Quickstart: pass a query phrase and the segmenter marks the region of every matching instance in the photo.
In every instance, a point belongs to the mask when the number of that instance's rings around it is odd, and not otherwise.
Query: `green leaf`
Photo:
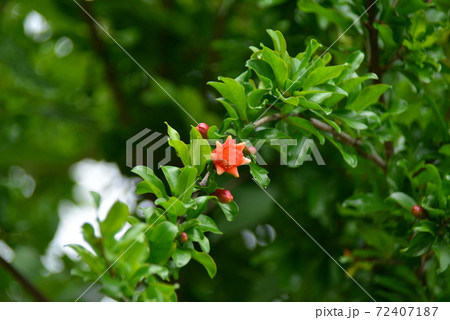
[[[305,81],[302,86],[305,89],[313,87],[326,82],[331,79],[338,77],[342,72],[350,66],[347,64],[334,66],[326,67],[319,67],[311,72],[307,77]]]
[[[170,139],[175,140],[180,140],[180,136],[178,132],[174,129],[166,122],[164,123],[167,125],[168,129],[168,134],[170,138]]]
[[[196,208],[189,211],[187,215],[187,219],[197,218],[199,215],[206,211],[207,205],[209,200],[212,199],[218,199],[214,196],[200,196],[194,199],[196,206]]]
[[[333,8],[326,8],[322,6],[317,2],[313,0],[298,0],[298,7],[301,11],[309,13],[311,12],[316,14],[320,17],[326,18],[328,20],[338,25],[345,30],[349,27],[352,22],[352,20],[340,12]]]
[[[214,87],[222,96],[230,101],[235,105],[237,109],[241,119],[247,120],[247,99],[244,87],[240,83],[233,79],[224,77],[218,77],[224,83],[216,82],[208,82],[208,84]]]
[[[154,174],[153,170],[150,169],[144,166],[138,166],[130,170],[134,173],[135,173],[140,176],[143,180],[147,182],[147,186],[150,191],[151,189],[151,193],[154,193],[158,198],[163,197],[167,197],[167,194],[163,182]]]
[[[276,78],[274,73],[270,65],[266,62],[262,60],[258,59],[250,59],[252,60],[248,60],[246,64],[248,68],[252,69],[257,75],[260,80],[267,86],[269,87],[273,87],[273,83],[277,82],[276,81]]]
[[[234,119],[238,119],[239,117],[237,113],[233,107],[223,98],[217,98],[216,101],[220,102],[225,108],[229,116]]]
[[[444,145],[439,149],[439,153],[443,154],[449,157],[450,157],[450,144],[446,144]]]
[[[92,271],[98,274],[102,274],[106,268],[98,257],[97,257],[92,253],[80,245],[77,245],[73,244],[68,246],[73,249],[90,268]]]
[[[437,272],[440,273],[444,272],[448,267],[450,263],[450,246],[449,242],[447,238],[442,237],[437,241],[435,242],[432,248],[439,262],[439,268]]]
[[[333,116],[341,120],[347,124],[348,126],[357,130],[363,130],[368,128],[368,127],[365,123],[361,122],[362,118],[363,117],[355,112],[356,111],[344,109],[339,109],[341,110],[336,110],[333,114]]]
[[[427,232],[420,232],[415,234],[408,247],[404,249],[400,250],[400,251],[406,255],[411,256],[420,256],[426,253],[430,249],[435,238],[433,235]]]
[[[189,262],[191,258],[191,252],[187,250],[184,250],[177,248],[172,255],[172,258],[177,268],[181,268],[189,263]]]
[[[264,89],[256,89],[249,94],[247,98],[248,102],[248,105],[253,108],[255,108],[259,106],[262,102],[263,97],[268,93],[268,90]]]
[[[319,48],[323,46],[314,39],[311,39],[308,44],[306,49],[304,53],[301,53],[296,56],[296,58],[301,60],[301,62],[299,66],[297,71],[295,73],[292,78],[296,80],[297,81],[299,76],[301,72],[307,72],[304,70],[309,63],[310,60],[312,56],[316,51]]]
[[[434,222],[427,220],[421,220],[417,225],[413,227],[413,230],[417,232],[427,232],[434,236],[435,234],[436,236],[437,228],[436,222],[435,224]]]
[[[109,237],[113,237],[125,224],[129,215],[129,210],[126,204],[119,201],[116,201],[109,211],[105,220],[100,222],[100,229],[103,236]]]
[[[190,204],[184,203],[177,198],[172,196],[168,199],[164,198],[158,198],[154,203],[161,206],[171,215],[179,216],[183,216],[187,211],[194,204]]]
[[[238,205],[233,201],[227,204],[226,204],[219,202],[218,203],[219,206],[225,215],[225,216],[228,221],[232,221],[237,217],[239,210]]]
[[[177,184],[176,195],[179,196],[181,201],[186,202],[191,196],[194,189],[197,175],[197,169],[193,167],[184,167],[181,171],[180,175],[179,176]]]
[[[302,96],[309,95],[309,94],[328,93],[337,94],[344,97],[348,95],[347,92],[338,87],[334,85],[328,84],[321,84],[323,85],[315,86],[306,90],[293,92],[295,93],[294,94]]]
[[[197,240],[198,243],[200,247],[203,252],[208,253],[210,252],[210,246],[209,239],[205,236],[202,238]]]
[[[325,137],[311,124],[311,122],[303,118],[297,117],[288,117],[287,122],[291,124],[307,131],[315,135],[319,140],[320,144],[322,144],[323,145],[325,141]]]
[[[391,200],[395,202],[405,209],[406,210],[410,211],[413,206],[417,204],[417,202],[412,198],[408,195],[402,192],[394,192],[396,193],[392,193],[387,199],[387,200]]]
[[[87,223],[85,223],[84,225],[83,223],[82,230],[83,238],[92,248],[98,254],[99,254],[98,243],[99,239],[95,236],[95,232],[93,227],[91,224]]]
[[[172,254],[176,246],[174,240],[178,232],[178,229],[176,225],[168,221],[165,221],[152,228],[149,232],[148,236],[150,244],[150,262],[153,263],[162,265],[166,263],[166,262]]]
[[[102,199],[100,194],[94,191],[90,191],[90,193],[94,201],[94,202],[96,209],[99,209],[101,202]]]
[[[386,49],[391,49],[391,50],[397,47],[398,47],[398,45],[393,36],[393,32],[390,26],[386,24],[382,24],[374,23],[374,27],[378,30],[379,36],[382,40],[384,44]]]
[[[145,264],[139,268],[133,275],[130,279],[130,283],[135,284],[142,280],[143,279],[155,274],[159,276],[162,279],[168,281],[169,279],[169,273],[167,268],[159,265],[153,264]]]
[[[357,111],[360,111],[373,104],[378,102],[380,97],[385,91],[391,87],[390,85],[382,84],[378,84],[374,85],[371,85],[365,88],[361,91],[353,102],[346,108]]]
[[[326,114],[328,115],[329,114],[333,111],[332,110],[328,108],[324,108],[318,104],[314,102],[309,101],[304,97],[300,96],[299,98],[298,96],[299,105],[303,107],[308,109],[321,111]]]
[[[285,39],[284,38],[281,32],[277,30],[276,31],[269,29],[268,28],[267,32],[272,39],[274,45],[275,51],[276,51],[283,57],[286,52],[286,48],[287,48]]]
[[[173,195],[178,195],[177,192],[178,179],[181,172],[181,169],[177,167],[171,166],[162,166],[161,168],[169,185],[171,191]]]
[[[188,146],[182,141],[180,140],[170,140],[169,139],[168,144],[174,148],[178,157],[182,160],[183,165],[187,166],[192,164],[190,159]]]
[[[201,253],[197,251],[193,250],[191,251],[192,257],[192,258],[204,266],[207,271],[210,278],[214,278],[217,272],[217,268],[215,263],[213,259],[206,253]]]
[[[276,78],[278,83],[278,87],[281,89],[285,89],[285,83],[288,78],[288,74],[289,74],[287,65],[285,61],[275,52],[267,47],[263,47],[262,54],[263,60],[267,62],[271,67]]]
[[[250,171],[251,174],[258,184],[264,188],[266,188],[270,183],[270,179],[268,176],[268,171],[258,165],[253,161],[249,163]]]
[[[424,11],[422,10],[417,12],[416,12],[411,21],[411,25],[409,29],[409,32],[414,40],[418,40],[424,34],[425,34],[427,26],[427,19]]]
[[[213,219],[203,214],[202,214],[196,219],[200,222],[199,227],[200,228],[202,232],[211,232],[217,234],[223,234],[218,228],[216,224]]]
[[[348,152],[344,150],[344,148],[340,143],[336,141],[332,138],[327,135],[324,136],[339,150],[339,151],[343,157],[344,161],[353,168],[355,168],[356,167],[358,163],[358,159],[356,155],[354,154],[348,153]]]

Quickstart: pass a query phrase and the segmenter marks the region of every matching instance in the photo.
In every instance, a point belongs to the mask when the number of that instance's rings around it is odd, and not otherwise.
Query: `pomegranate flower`
[[[239,175],[237,168],[239,166],[247,164],[251,162],[251,160],[243,156],[243,151],[245,147],[245,142],[240,143],[236,144],[234,139],[230,136],[228,136],[226,141],[222,144],[218,141],[216,141],[216,149],[211,152],[211,158],[216,169],[218,176],[226,172],[232,175],[238,179]]]

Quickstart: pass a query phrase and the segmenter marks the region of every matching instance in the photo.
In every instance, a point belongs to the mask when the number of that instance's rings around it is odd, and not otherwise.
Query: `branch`
[[[9,263],[0,256],[0,265],[2,265],[21,285],[27,291],[38,301],[41,302],[48,302],[49,300],[30,282],[17,270]]]
[[[382,69],[380,65],[378,39],[378,30],[374,26],[376,15],[376,5],[371,6],[375,0],[366,0],[366,7],[371,7],[368,11],[368,21],[365,25],[368,30],[369,34],[370,52],[370,64],[369,71],[377,74],[378,78],[373,80],[374,83],[381,83],[383,73]]]
[[[344,132],[339,133],[333,128],[327,124],[321,121],[314,118],[310,118],[309,120],[315,128],[332,134],[335,139],[343,143],[351,146],[355,148],[359,154],[373,162],[385,171],[387,167],[386,162],[376,153],[370,154],[366,152],[362,149],[362,141],[354,138]],[[280,113],[276,113],[271,115],[264,117],[260,119],[254,123],[255,128],[256,128],[268,122],[275,121],[281,119],[282,115]]]
[[[97,27],[94,21],[84,12],[80,9],[83,17],[85,21],[89,28],[90,35],[93,47],[102,60],[103,60],[105,72],[105,76],[114,97],[117,106],[119,118],[120,122],[125,125],[129,123],[129,116],[127,110],[127,106],[125,98],[118,81],[115,69],[111,63],[104,43],[98,33]],[[83,5],[84,9],[89,13],[89,15],[93,16],[92,11],[90,8],[90,4],[85,2]]]

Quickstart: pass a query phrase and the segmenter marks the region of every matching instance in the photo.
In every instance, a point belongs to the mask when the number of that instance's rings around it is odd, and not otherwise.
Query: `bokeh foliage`
[[[437,245],[448,255],[448,225],[438,225],[449,212],[440,199],[447,199],[450,167],[448,144],[449,104],[449,7],[446,1],[379,0],[372,12],[362,17],[330,50],[333,65],[343,64],[351,53],[358,51],[366,53],[358,74],[376,73],[379,81],[392,87],[382,97],[365,92],[354,100],[371,99],[371,109],[378,117],[341,117],[343,130],[363,139],[371,151],[377,151],[388,162],[387,173],[359,155],[356,168],[347,166],[340,153],[327,143],[319,149],[327,164],[321,167],[309,162],[296,169],[276,166],[278,154],[268,149],[262,151],[271,162],[269,190],[302,224],[376,299],[394,301],[438,300],[448,301],[450,293],[448,270],[438,275]],[[49,275],[40,261],[58,226],[58,205],[61,199],[70,198],[73,184],[68,175],[69,165],[86,157],[116,162],[125,174],[131,174],[125,163],[125,140],[144,128],[165,132],[165,120],[187,137],[192,122],[101,30],[96,27],[72,1],[21,1],[3,0],[1,4],[0,63],[2,74],[0,81],[0,236],[16,253],[12,264],[52,300],[75,300],[87,286],[69,272],[75,263],[66,257],[63,272]],[[220,126],[225,113],[215,100],[217,93],[205,84],[221,75],[235,79],[241,72],[250,52],[247,47],[270,42],[266,29],[282,30],[291,54],[304,51],[313,38],[324,45],[319,54],[335,41],[367,7],[366,1],[266,1],[96,1],[84,3],[97,20],[199,121]],[[242,212],[231,224],[215,208],[210,213],[224,234],[210,236],[211,254],[218,266],[218,273],[212,281],[198,265],[190,264],[180,272],[178,299],[190,301],[267,301],[276,300],[309,301],[365,301],[369,298],[276,207],[256,185],[244,174],[238,184],[223,178],[222,184],[229,183]],[[407,258],[400,250],[408,246],[413,229],[440,239],[426,256]],[[31,296],[0,268],[0,300],[31,300]],[[49,27],[38,34],[24,33],[24,23],[33,10],[46,18]],[[425,205],[439,229],[415,220],[408,210],[411,202]],[[266,225],[276,230],[276,237],[271,237]],[[258,239],[255,247],[243,239]],[[428,236],[419,243],[431,242]]]

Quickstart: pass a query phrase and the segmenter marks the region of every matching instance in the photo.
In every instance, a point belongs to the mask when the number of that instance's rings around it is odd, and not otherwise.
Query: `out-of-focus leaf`
[[[109,237],[113,237],[125,224],[129,215],[129,210],[126,204],[119,201],[116,201],[109,211],[107,216],[104,221],[100,221],[100,229],[103,236]]]
[[[422,255],[428,251],[431,247],[435,238],[433,235],[427,232],[419,232],[414,235],[414,236],[409,245],[407,248],[401,250],[403,253],[409,256],[418,256]]]

